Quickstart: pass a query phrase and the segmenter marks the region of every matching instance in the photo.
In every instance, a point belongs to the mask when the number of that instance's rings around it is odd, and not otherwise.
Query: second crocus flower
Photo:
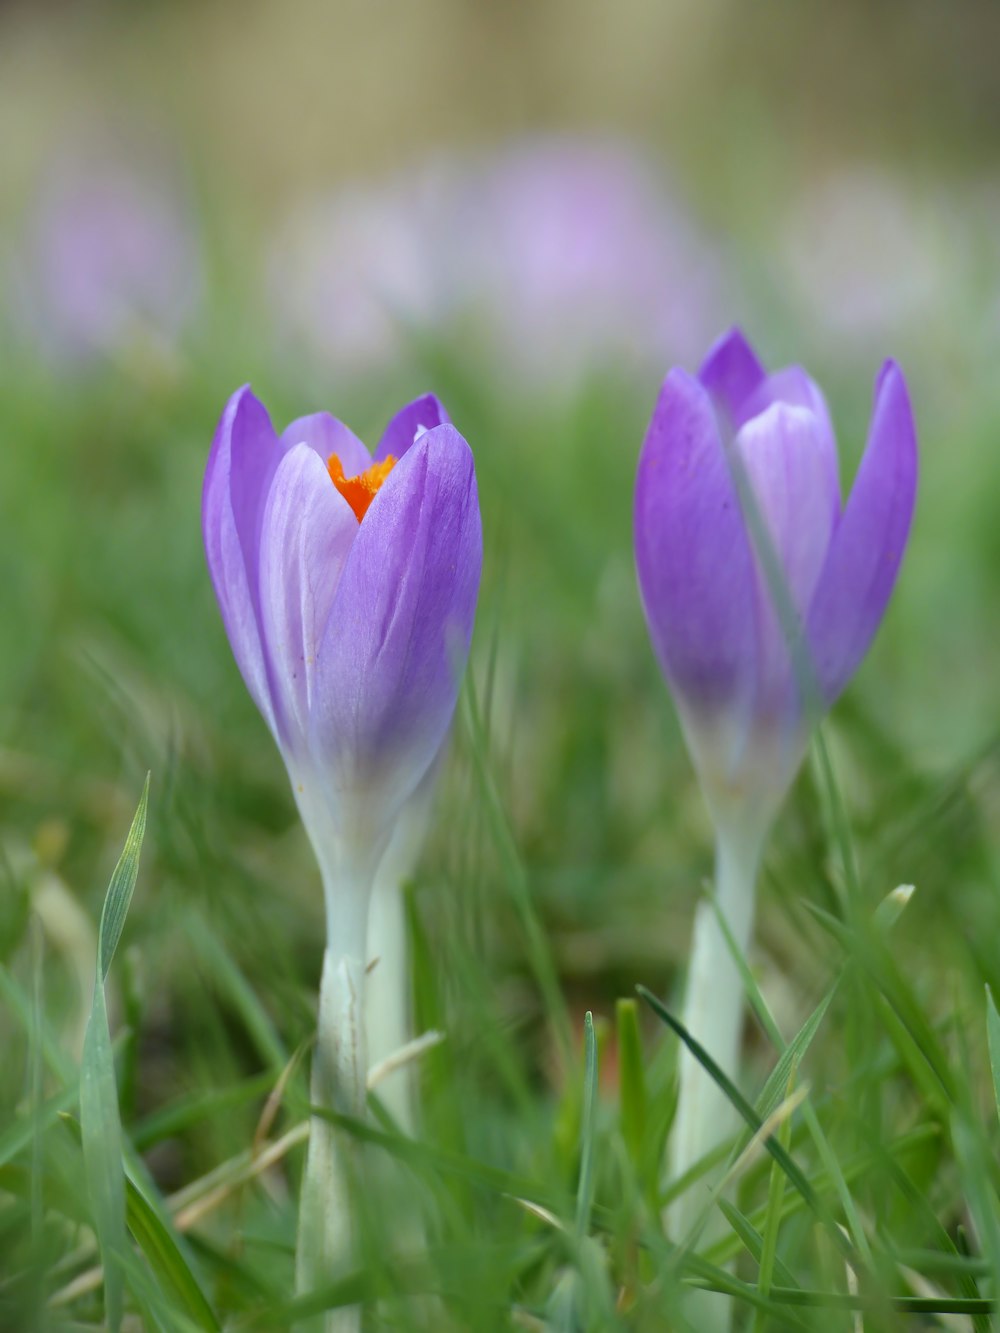
[[[312,1084],[313,1103],[357,1114],[364,1106],[366,1069],[363,1004],[369,898],[377,870],[399,818],[443,748],[470,643],[482,561],[482,533],[472,453],[434,396],[422,397],[394,416],[373,456],[347,427],[326,413],[301,418],[278,434],[262,405],[246,387],[232,396],[219,424],[207,466],[203,497],[203,527],[208,563],[226,629],[245,682],[281,749],[301,815],[319,861],[325,893],[327,933]],[[315,1119],[312,1128],[301,1212],[298,1275],[300,1290],[321,1284],[349,1249],[349,1221],[342,1162],[328,1123]]]
[[[897,364],[887,361],[878,376],[868,441],[849,499],[842,506],[835,437],[823,394],[799,366],[768,374],[739,330],[718,341],[695,376],[674,368],[664,382],[640,457],[635,497],[635,550],[640,591],[653,645],[672,691],[717,834],[716,904],[701,903],[696,918],[685,1005],[686,1026],[727,1072],[735,1072],[742,1012],[742,983],[715,914],[720,911],[741,953],[749,942],[757,866],[764,839],[802,759],[813,723],[841,692],[863,658],[885,611],[906,545],[915,499],[917,464],[915,429],[905,381]],[[725,1134],[727,1104],[701,1068],[686,1054],[682,1057],[680,1102],[671,1141],[671,1171],[679,1176]],[[697,1215],[685,1195],[671,1219],[679,1232]]]

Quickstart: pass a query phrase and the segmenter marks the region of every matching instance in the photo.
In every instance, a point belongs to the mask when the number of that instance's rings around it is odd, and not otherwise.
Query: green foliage
[[[34,367],[0,364],[0,404],[10,447],[0,452],[6,613],[0,660],[0,1326],[56,1332],[141,1318],[150,1329],[283,1329],[308,1310],[290,1294],[307,1088],[303,1064],[282,1073],[311,1037],[323,936],[320,884],[279,759],[234,667],[205,571],[196,511],[210,432],[228,390],[252,374],[280,421],[327,405],[369,437],[405,392],[435,386],[476,450],[488,553],[472,666],[426,852],[407,894],[416,1026],[446,1035],[415,1067],[421,1128],[410,1138],[378,1114],[339,1124],[360,1141],[366,1177],[359,1262],[307,1301],[310,1309],[366,1303],[372,1327],[451,1333],[545,1327],[649,1333],[698,1326],[683,1311],[695,1286],[730,1294],[735,1328],[849,1333],[860,1310],[867,1333],[917,1333],[954,1311],[984,1329],[997,1296],[1000,1020],[984,989],[1000,987],[996,714],[988,692],[1000,650],[994,497],[1000,484],[995,413],[984,384],[967,420],[920,386],[931,475],[899,593],[868,662],[832,715],[767,847],[753,950],[740,963],[748,1000],[744,1064],[718,1073],[745,1122],[715,1158],[730,1185],[715,1195],[705,1185],[712,1160],[671,1181],[662,1165],[676,1098],[679,995],[695,894],[710,865],[710,833],[671,706],[649,648],[630,561],[633,464],[656,383],[606,375],[558,405],[490,391],[492,371],[465,349],[422,346],[390,382],[304,390],[242,331],[246,315],[235,298],[211,344],[200,344],[163,380],[112,367],[67,389]],[[141,826],[136,824],[104,905],[94,892],[147,768],[158,774],[143,851],[143,890],[129,907]],[[684,1251],[664,1229],[663,1207],[686,1189],[705,1198],[706,1227]],[[850,419],[855,388],[831,395],[834,419]],[[742,1153],[778,1111],[772,1135]],[[781,1115],[791,1085],[806,1099]]]

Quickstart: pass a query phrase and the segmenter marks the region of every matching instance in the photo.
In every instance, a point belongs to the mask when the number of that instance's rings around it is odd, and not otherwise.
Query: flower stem
[[[352,1188],[358,1165],[356,1148],[347,1135],[323,1118],[312,1117],[300,1206],[296,1272],[296,1289],[301,1295],[334,1280],[351,1262],[355,1239],[352,1224]],[[338,955],[328,948],[324,955],[320,993],[317,1041],[313,1060],[310,1095],[312,1104],[359,1117],[364,1113],[367,1064],[363,1013],[364,967],[363,957]],[[356,1307],[328,1311],[321,1325],[325,1333],[351,1333],[360,1328],[360,1310]]]
[[[697,908],[683,1014],[684,1025],[727,1074],[736,1079],[744,1008],[743,981],[716,914],[723,915],[737,950],[745,955],[753,922],[755,884],[762,839],[757,833],[720,828],[717,835],[715,902],[701,901]],[[669,1144],[670,1178],[678,1178],[733,1131],[736,1116],[724,1094],[685,1046],[680,1053],[678,1106]],[[709,1174],[674,1202],[666,1220],[674,1238],[681,1242],[704,1210],[713,1181]]]
[[[392,1055],[411,1039],[409,966],[403,885],[394,877],[379,872],[373,892],[369,920],[369,951],[373,965],[366,979],[365,1009],[369,1062],[373,1065]],[[405,1065],[380,1081],[378,1095],[403,1133],[412,1134],[414,1122],[411,1067]]]
[[[373,1065],[396,1053],[412,1039],[411,980],[404,887],[411,875],[425,839],[438,765],[434,765],[401,811],[375,877],[368,917],[368,956],[373,964],[366,979],[365,1007],[369,1062]],[[413,1067],[406,1065],[392,1073],[380,1083],[377,1094],[402,1131],[412,1135],[415,1124],[415,1092]]]
[[[319,996],[317,1036],[312,1062],[310,1096],[312,1105],[361,1118],[366,1108],[367,1058],[364,1008],[368,909],[375,870],[385,842],[373,838],[351,846],[329,835],[320,820],[306,821],[322,873],[326,911],[327,934]],[[301,1191],[296,1262],[296,1290],[301,1296],[331,1283],[357,1263],[357,1234],[353,1222],[362,1154],[355,1138],[316,1114],[311,1119],[305,1171]],[[301,1325],[312,1333],[357,1333],[362,1324],[359,1307],[342,1307]]]

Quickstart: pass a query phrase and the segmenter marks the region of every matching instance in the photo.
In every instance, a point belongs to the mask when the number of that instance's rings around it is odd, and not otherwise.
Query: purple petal
[[[301,748],[308,734],[308,720],[314,697],[319,645],[347,556],[359,529],[353,513],[332,484],[327,469],[315,450],[304,442],[289,449],[278,468],[268,496],[262,529],[260,578],[261,618],[276,712],[285,744]]]
[[[348,427],[328,413],[321,412],[302,417],[292,422],[282,433],[282,441],[287,449],[304,442],[317,454],[325,465],[332,454],[339,456],[346,477],[356,476],[371,466],[372,460],[366,447]]]
[[[915,427],[905,380],[897,364],[887,361],[876,382],[875,401],[867,445],[849,500],[839,523],[809,611],[808,638],[814,666],[826,699],[831,702],[840,693],[861,661],[880,622],[893,589],[908,536],[915,500],[918,465]]]
[[[766,372],[750,344],[738,327],[734,327],[713,345],[699,370],[698,379],[734,423],[738,424],[743,420],[742,409],[744,403],[765,378]]]
[[[786,595],[799,618],[804,619],[826,559],[839,508],[839,498],[829,476],[826,424],[809,409],[777,402],[742,426],[732,446],[743,466],[780,569],[783,587],[772,587],[775,576],[757,552],[758,661],[759,707],[766,710],[780,700],[789,677],[789,629],[777,610]]]
[[[237,396],[229,433],[230,477],[229,484],[232,509],[248,575],[252,603],[259,614],[258,581],[260,535],[265,503],[270,486],[285,448],[274,431],[267,411],[249,389]]]
[[[439,425],[450,423],[450,419],[439,399],[434,394],[426,394],[401,409],[389,422],[374,454],[375,461],[380,461],[390,455],[399,459],[411,448],[418,435]]]
[[[231,396],[218,425],[207,464],[203,490],[202,509],[203,536],[210,573],[230,643],[249,692],[273,730],[274,715],[258,620],[257,565],[247,566],[246,549],[255,545],[255,507],[258,501],[253,489],[268,472],[268,434],[270,426],[266,413],[247,385]],[[237,468],[236,439],[241,445],[238,456],[251,471],[250,477],[233,478]],[[251,441],[263,455],[262,467],[256,470]]]
[[[756,636],[754,605],[755,577],[752,551],[710,397],[698,380],[675,368],[664,382],[639,459],[634,511],[636,561],[641,595],[655,650],[669,679],[695,703],[749,701],[755,686]]]
[[[451,720],[472,629],[482,558],[482,534],[472,454],[462,436],[450,425],[440,425],[419,438],[389,474],[362,521],[343,572],[320,650],[314,714],[314,746],[322,752],[333,739],[344,783],[378,789],[388,803],[403,801],[436,756]]]
[[[831,486],[837,496],[837,509],[839,513],[839,467],[835,434],[825,398],[821,390],[804,369],[798,366],[790,366],[768,375],[747,398],[735,423],[738,427],[764,411],[775,402],[808,409],[816,417],[822,428],[819,444],[824,453]]]

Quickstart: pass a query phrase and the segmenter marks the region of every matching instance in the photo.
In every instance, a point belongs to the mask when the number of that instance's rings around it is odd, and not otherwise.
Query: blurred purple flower
[[[280,334],[298,350],[304,349],[347,376],[384,370],[402,355],[408,335],[442,325],[453,311],[458,274],[447,248],[462,215],[454,191],[456,179],[446,165],[435,161],[379,183],[353,185],[301,201],[283,222],[271,251],[268,274],[270,294]]]
[[[231,398],[218,427],[207,466],[203,499],[203,529],[209,568],[232,647],[245,682],[282,751],[305,822],[326,875],[328,848],[356,840],[375,856],[404,801],[411,795],[443,746],[471,636],[481,565],[482,534],[472,453],[435,398],[429,395],[405,407],[390,423],[373,457],[347,427],[326,413],[300,418],[277,435],[261,403],[244,387]]]
[[[636,147],[616,141],[552,137],[530,140],[508,147],[485,172],[480,190],[481,221],[473,241],[474,268],[468,286],[483,309],[510,364],[528,377],[574,378],[605,361],[685,359],[702,347],[720,320],[722,267],[718,254],[651,164]]]
[[[841,509],[836,442],[823,394],[799,366],[768,374],[742,335],[735,330],[715,344],[696,378],[676,368],[665,379],[640,457],[635,498],[635,543],[639,585],[654,647],[673,691],[707,798],[718,821],[725,810],[754,809],[760,821],[771,818],[797,768],[808,736],[811,703],[828,707],[855,672],[885,612],[907,540],[915,499],[917,460],[915,429],[905,381],[895,362],[886,362],[878,376],[868,443],[848,503]]]
[[[166,172],[157,174],[109,155],[63,157],[49,173],[30,218],[27,237],[14,276],[14,313],[23,330],[33,338],[47,357],[64,363],[123,352],[133,340],[173,342],[193,315],[201,295],[201,274],[197,244],[183,196]]]
[[[721,319],[722,261],[641,150],[617,141],[551,137],[519,141],[481,159],[437,157],[377,184],[352,186],[300,204],[285,222],[272,252],[268,278],[279,326],[290,340],[350,374],[383,370],[402,355],[408,337],[429,331],[445,336],[478,332],[487,352],[515,374],[536,384],[566,385],[600,364],[687,358],[703,346]]]

